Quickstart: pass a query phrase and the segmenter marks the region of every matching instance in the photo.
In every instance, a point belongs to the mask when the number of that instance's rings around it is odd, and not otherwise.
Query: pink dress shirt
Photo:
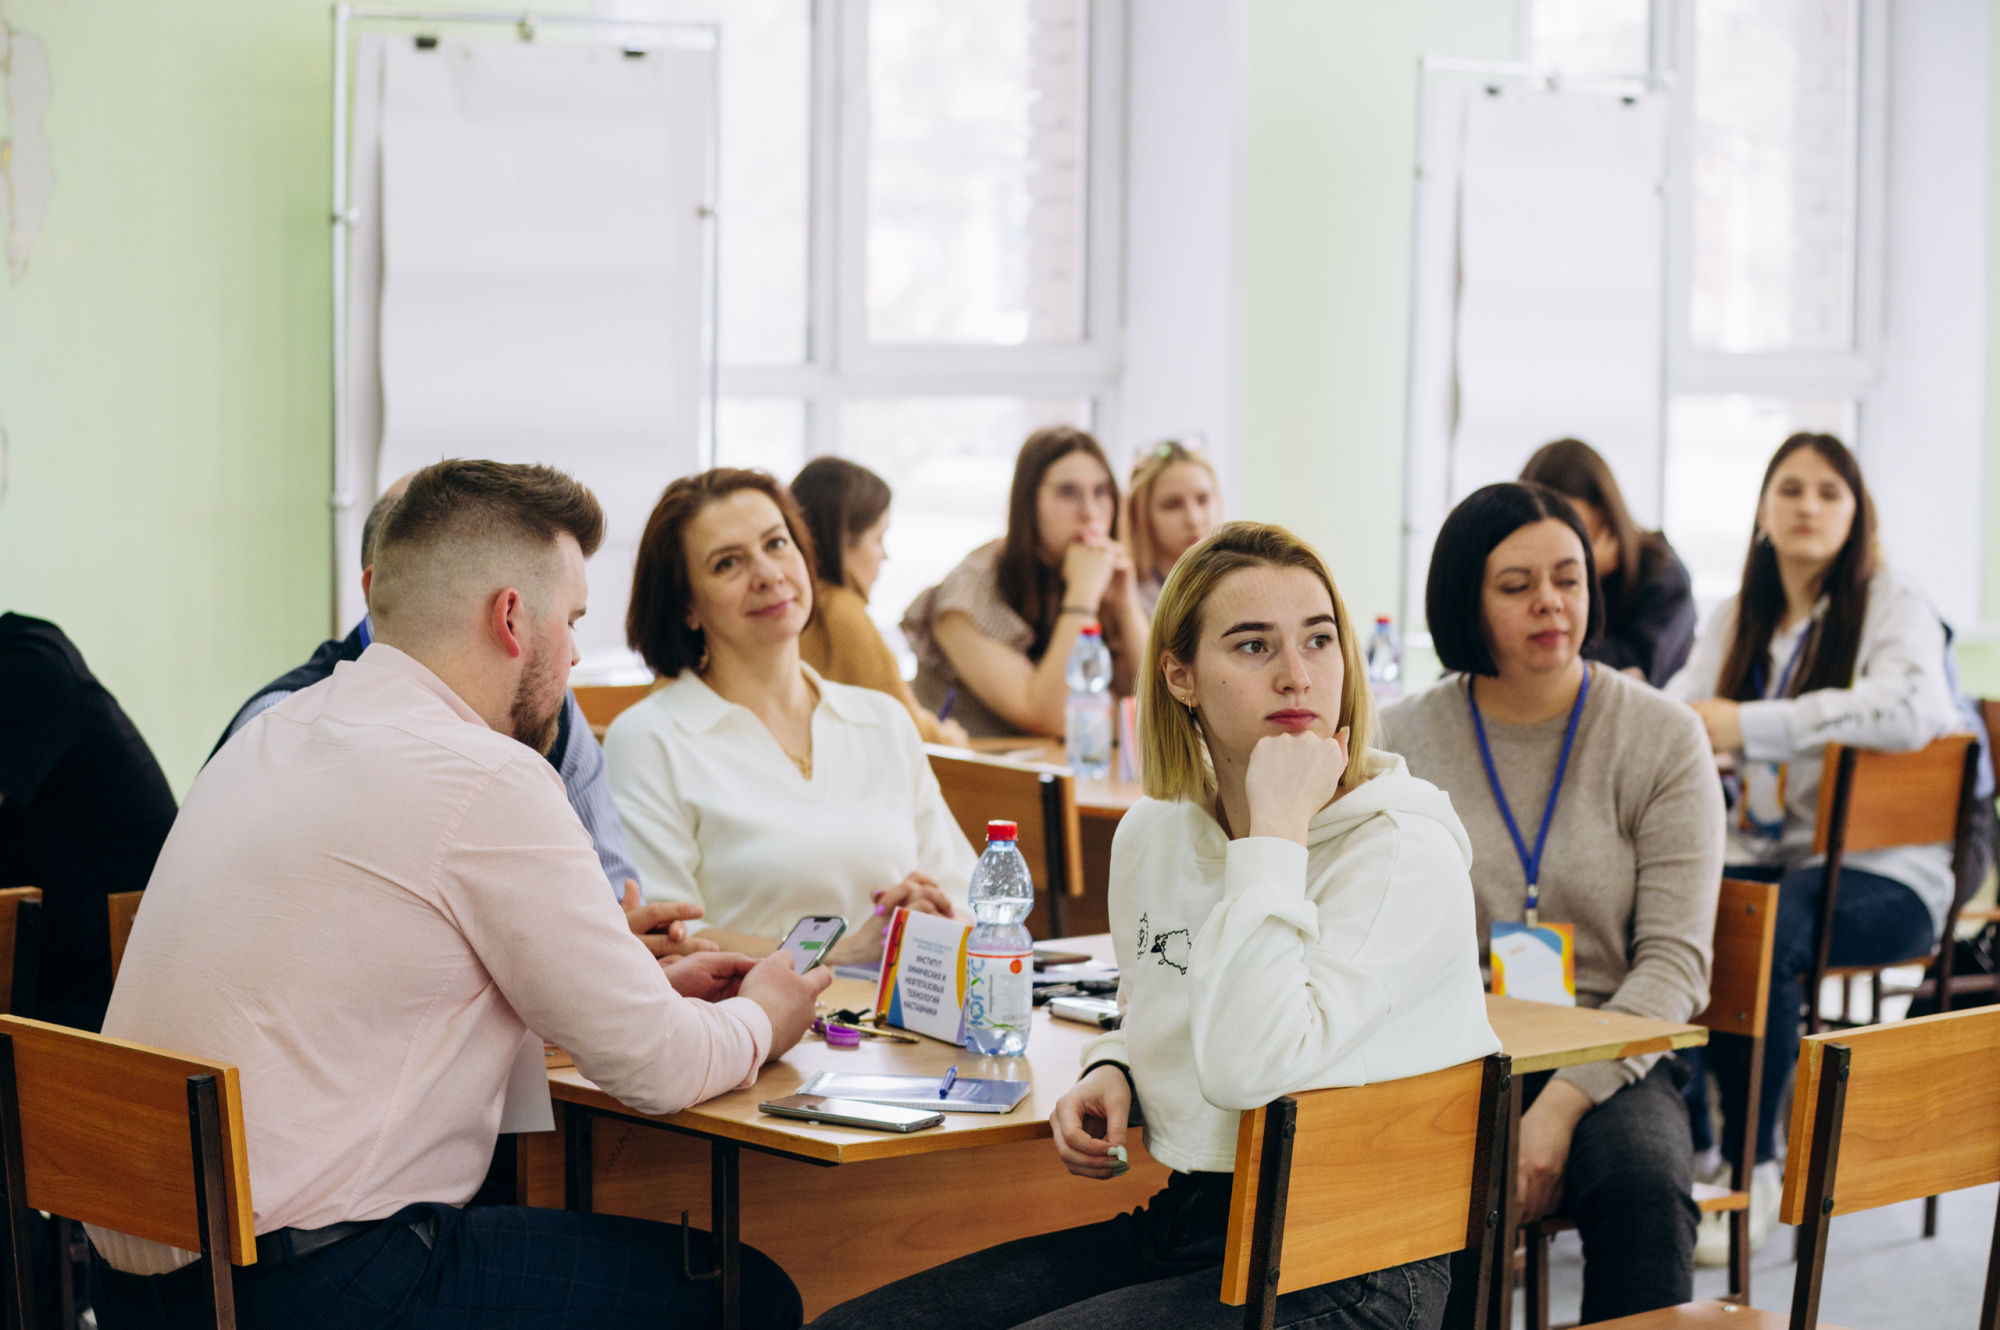
[[[753,1081],[770,1048],[770,1021],[748,998],[710,1004],[680,997],[606,894],[598,859],[552,768],[530,748],[491,729],[428,668],[380,641],[355,661],[254,719],[214,757],[193,785],[159,858],[122,963],[104,1028],[106,1035],[234,1063],[240,1070],[256,1231],[383,1218],[414,1202],[465,1203],[490,1166],[509,1073],[530,1030],[568,1049],[582,1073],[635,1110],[665,1114]],[[93,1228],[99,1250],[115,1268],[155,1274],[192,1255]]]

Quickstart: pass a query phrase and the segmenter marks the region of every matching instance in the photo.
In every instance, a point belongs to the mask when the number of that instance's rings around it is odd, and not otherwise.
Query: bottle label
[[[968,1029],[1013,1031],[1025,1038],[1029,1030],[1033,1010],[1032,991],[1032,950],[1015,952],[967,952],[966,1024]]]

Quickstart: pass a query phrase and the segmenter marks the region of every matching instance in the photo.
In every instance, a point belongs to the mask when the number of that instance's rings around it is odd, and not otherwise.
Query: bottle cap
[[[1385,615],[1378,615],[1375,619],[1376,625],[1385,625],[1391,623],[1391,616]]]
[[[992,820],[987,823],[987,841],[1014,841],[1018,839],[1018,827],[1016,821]]]
[[[1081,625],[1079,629],[1080,636],[1101,637],[1101,625],[1095,621],[1088,621]]]

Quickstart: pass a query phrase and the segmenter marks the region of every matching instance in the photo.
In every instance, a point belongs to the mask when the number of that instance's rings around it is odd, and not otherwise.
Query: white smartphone
[[[780,949],[791,953],[795,961],[795,971],[802,974],[819,965],[847,929],[847,921],[842,916],[807,916],[798,921],[780,945]]]
[[[854,1100],[802,1094],[796,1094],[759,1104],[760,1111],[777,1116],[801,1119],[813,1124],[839,1125],[903,1133],[912,1132],[943,1124],[943,1113],[909,1109]]]

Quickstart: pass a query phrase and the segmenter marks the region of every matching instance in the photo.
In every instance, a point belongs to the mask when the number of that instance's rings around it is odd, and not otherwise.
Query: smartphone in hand
[[[842,916],[807,916],[798,921],[780,945],[780,949],[792,953],[796,972],[803,974],[821,963],[847,929],[847,921]]]

